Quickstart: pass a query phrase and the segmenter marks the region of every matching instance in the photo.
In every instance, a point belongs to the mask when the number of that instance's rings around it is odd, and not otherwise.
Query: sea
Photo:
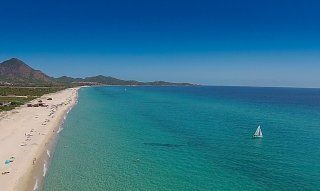
[[[43,190],[48,191],[98,190],[133,191],[168,191],[257,190],[320,190],[320,89],[284,88],[235,87],[192,86],[188,87],[116,86],[80,88],[78,103],[69,114],[60,133],[45,180]],[[264,138],[253,139],[252,136],[260,124]]]

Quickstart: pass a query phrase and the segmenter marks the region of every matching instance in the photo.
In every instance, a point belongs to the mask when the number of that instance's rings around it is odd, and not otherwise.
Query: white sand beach
[[[51,157],[51,147],[57,135],[60,126],[65,116],[75,104],[77,101],[77,94],[78,88],[70,88],[54,93],[45,95],[38,99],[32,101],[31,103],[38,103],[39,100],[48,105],[47,107],[28,107],[25,105],[10,111],[1,113],[0,116],[0,190],[10,191],[13,190],[37,190],[38,184],[44,176],[46,172],[48,158]],[[48,98],[52,98],[52,100],[47,100]]]

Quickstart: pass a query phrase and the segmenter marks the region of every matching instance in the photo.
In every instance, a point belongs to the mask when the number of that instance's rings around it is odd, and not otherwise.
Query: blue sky
[[[222,1],[206,0],[189,1],[159,0],[127,0],[99,1],[95,0],[87,1],[72,0],[66,1],[17,1],[13,0],[7,1],[0,0],[0,61],[13,57],[18,57],[33,67],[41,70],[52,76],[67,75],[77,77],[100,74],[113,76],[125,79],[134,79],[144,81],[162,80],[182,82],[189,82],[213,85],[285,86],[314,87],[320,87],[320,2],[315,0],[240,0],[226,0]]]

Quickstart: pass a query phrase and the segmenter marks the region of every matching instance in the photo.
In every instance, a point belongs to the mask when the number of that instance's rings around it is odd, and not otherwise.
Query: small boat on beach
[[[262,129],[261,131],[261,126],[259,125],[255,132],[253,136],[253,138],[263,138]]]

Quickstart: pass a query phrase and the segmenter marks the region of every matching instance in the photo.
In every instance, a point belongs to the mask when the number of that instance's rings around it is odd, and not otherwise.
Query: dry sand
[[[11,111],[0,113],[0,190],[10,191],[13,190],[37,190],[37,187],[41,187],[40,182],[42,182],[51,154],[51,149],[54,141],[59,131],[59,128],[66,115],[77,102],[77,94],[78,88],[70,88],[56,93],[44,95],[40,98],[33,101],[30,103],[37,103],[40,99],[49,106],[45,107],[28,107],[24,105]],[[13,161],[8,164],[4,164],[6,160]],[[53,100],[46,100],[50,97]],[[6,174],[1,173],[10,172]]]

